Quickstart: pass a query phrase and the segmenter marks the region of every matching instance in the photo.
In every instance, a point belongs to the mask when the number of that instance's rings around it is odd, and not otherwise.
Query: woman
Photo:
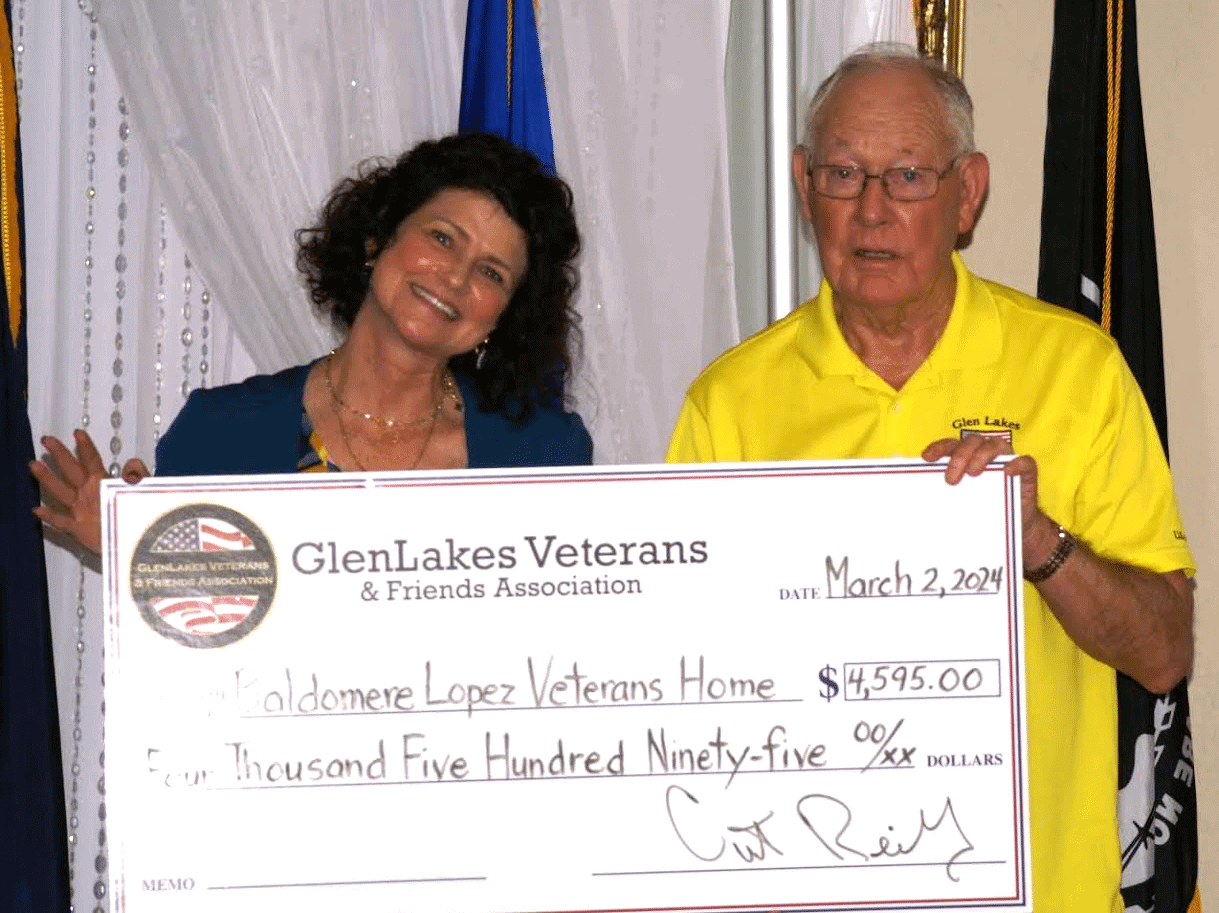
[[[536,158],[494,135],[464,134],[421,143],[390,164],[373,164],[335,187],[316,225],[298,232],[298,265],[305,275],[313,302],[347,335],[342,345],[315,362],[219,388],[195,390],[157,446],[157,473],[163,475],[249,474],[296,471],[441,469],[589,464],[592,442],[579,416],[564,409],[563,395],[576,319],[570,303],[578,280],[573,263],[580,246],[569,187],[546,172]],[[35,511],[42,520],[96,552],[101,542],[97,488],[105,470],[87,434],[77,431],[77,456],[54,438],[43,439],[56,468],[38,461],[31,467],[51,503]],[[140,460],[125,465],[123,477],[132,482],[148,474]]]

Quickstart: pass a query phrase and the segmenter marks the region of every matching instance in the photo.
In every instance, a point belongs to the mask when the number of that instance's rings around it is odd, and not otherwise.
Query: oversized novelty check
[[[1018,496],[999,466],[949,487],[940,464],[882,461],[351,475],[159,479],[103,486],[107,614],[105,770],[115,911],[692,911],[699,910],[1030,909]]]

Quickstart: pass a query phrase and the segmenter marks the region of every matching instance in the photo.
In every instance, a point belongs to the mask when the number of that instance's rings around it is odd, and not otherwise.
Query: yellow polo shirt
[[[1101,556],[1156,571],[1194,570],[1164,454],[1142,395],[1113,339],[1088,319],[972,275],[954,253],[957,292],[950,320],[935,348],[899,392],[894,390],[850,350],[834,318],[832,292],[824,282],[818,297],[718,358],[690,386],[669,446],[669,462],[916,457],[934,440],[977,432],[1009,434],[1014,451],[1038,460],[1040,507]],[[1026,666],[1034,900],[1037,911],[1122,911],[1117,810],[1116,688],[1114,671],[1078,650],[1031,584],[1025,584]]]

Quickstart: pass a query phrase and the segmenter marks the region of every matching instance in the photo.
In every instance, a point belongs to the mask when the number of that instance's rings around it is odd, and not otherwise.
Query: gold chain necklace
[[[360,472],[368,471],[354,450],[351,439],[341,413],[335,410],[335,414],[344,444],[356,467]],[[438,408],[431,413],[432,417],[422,445],[412,464],[406,470],[413,471],[418,467],[429,446],[435,431],[440,412]],[[391,439],[395,444],[399,441],[399,437],[395,436]]]
[[[370,413],[360,411],[350,406],[339,396],[331,378],[331,366],[336,350],[332,350],[327,357],[324,367],[324,379],[334,406],[334,412],[343,442],[357,469],[361,471],[369,471],[355,452],[349,432],[339,408],[377,424],[391,432],[390,443],[397,444],[401,439],[401,432],[394,429],[404,424],[419,424],[428,423],[428,429],[420,450],[407,470],[412,471],[418,467],[433,438],[439,417],[443,411],[446,394],[453,402],[455,409],[459,413],[463,411],[461,396],[451,372],[446,369],[441,377],[441,391],[437,396],[433,407],[426,416],[406,422],[395,419],[383,419]]]
[[[430,421],[433,425],[443,408],[446,394],[453,401],[458,412],[462,411],[462,402],[452,374],[446,368],[441,377],[441,393],[437,397],[431,410],[425,415],[410,419],[383,418],[350,406],[339,394],[333,382],[331,368],[337,350],[332,350],[327,356],[324,366],[324,380],[329,393],[334,403],[346,411],[391,431],[403,425],[422,425]],[[395,442],[399,439],[400,435],[396,434],[391,438]]]

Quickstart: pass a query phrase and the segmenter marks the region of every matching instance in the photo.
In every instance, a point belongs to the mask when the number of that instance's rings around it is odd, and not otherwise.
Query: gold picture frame
[[[963,77],[963,56],[965,0],[912,0],[916,35],[919,53],[926,57],[935,58],[959,77]]]

